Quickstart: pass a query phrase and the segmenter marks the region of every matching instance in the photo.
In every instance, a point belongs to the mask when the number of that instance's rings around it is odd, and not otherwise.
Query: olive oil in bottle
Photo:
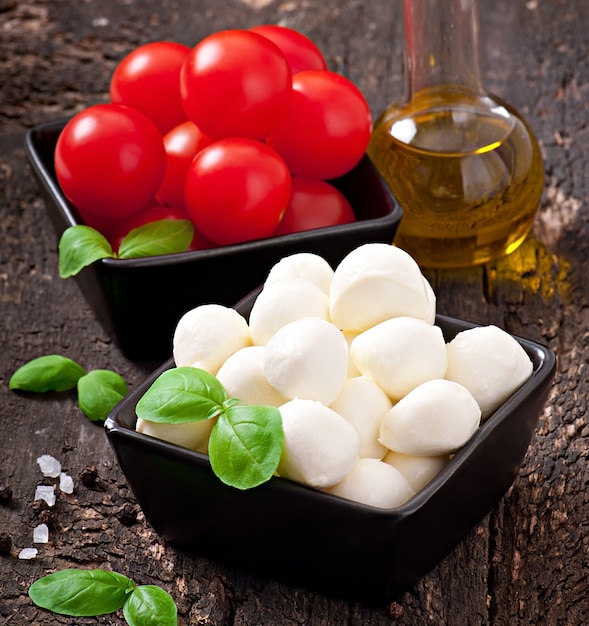
[[[410,96],[403,103],[390,105],[375,122],[368,154],[400,203],[404,212],[394,243],[408,252],[424,267],[462,267],[486,262],[512,252],[530,232],[542,195],[544,183],[543,163],[537,141],[527,123],[514,108],[481,89],[476,48],[477,20],[474,0],[406,0],[406,21],[408,29],[409,92]]]

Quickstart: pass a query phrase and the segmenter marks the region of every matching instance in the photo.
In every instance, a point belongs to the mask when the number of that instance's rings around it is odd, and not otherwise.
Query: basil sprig
[[[104,369],[92,370],[87,374],[79,379],[77,384],[78,392],[78,402],[81,409],[86,416],[92,421],[102,421],[106,419],[113,408],[128,392],[128,388],[126,383],[122,377],[114,371]]]
[[[61,277],[65,278],[76,275],[85,267],[100,259],[107,258],[135,258],[160,255],[186,251],[194,235],[194,225],[188,220],[179,220],[165,219],[149,223],[130,231],[121,243],[118,254],[114,252],[111,245],[103,235],[93,228],[85,225],[77,225],[67,228],[63,233],[60,239],[58,248],[59,258],[59,272]]]
[[[102,258],[117,258],[111,246],[104,236],[91,227],[80,225],[71,227],[65,230],[60,239],[58,247],[60,277],[65,278],[77,274],[82,268]]]
[[[32,360],[15,371],[9,381],[9,388],[41,393],[51,391],[61,392],[74,388],[79,379],[86,374],[85,369],[69,358],[58,355],[45,355]]]
[[[29,588],[29,596],[37,606],[59,614],[78,617],[87,617],[105,615],[123,609],[123,614],[129,626],[177,626],[177,608],[171,596],[160,587],[153,585],[136,585],[133,580],[121,574],[98,569],[86,570],[72,568],[58,571],[36,580]]]
[[[78,403],[81,409],[88,418],[93,421],[105,420],[116,404],[128,393],[127,384],[119,374],[109,370],[93,370],[87,373],[84,368],[73,360],[60,355],[53,354],[43,356],[33,359],[16,370],[9,380],[9,389],[40,393],[55,391],[60,392],[70,390],[77,386]]]
[[[194,225],[188,220],[177,220],[165,219],[149,223],[130,231],[120,244],[118,258],[135,258],[149,256],[155,256],[185,251],[193,239],[194,233]]]
[[[276,471],[283,448],[284,436],[280,412],[275,407],[238,404],[238,400],[228,397],[224,388],[216,377],[201,369],[189,367],[180,367],[167,370],[160,375],[140,399],[136,406],[136,413],[139,418],[159,423],[178,424],[206,419],[216,419],[209,440],[209,456],[213,471],[221,481],[230,486],[243,490],[255,487],[269,480]]]
[[[146,420],[161,423],[178,424],[196,421],[214,416],[227,399],[226,391],[220,382],[216,377],[204,370],[190,367],[176,367],[165,371],[155,380],[147,391],[140,399],[136,407],[137,416]]]
[[[129,626],[171,626],[177,624],[177,608],[171,596],[164,590],[160,587],[153,585],[144,585],[140,586],[136,586],[123,606],[123,614]]]

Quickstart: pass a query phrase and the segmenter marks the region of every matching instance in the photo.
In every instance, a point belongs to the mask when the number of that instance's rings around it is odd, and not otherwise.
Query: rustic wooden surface
[[[139,582],[164,585],[178,603],[180,625],[437,625],[580,625],[589,624],[589,485],[587,403],[589,356],[589,205],[589,130],[589,4],[581,0],[499,0],[481,3],[482,52],[487,87],[519,108],[534,127],[545,155],[546,193],[531,237],[511,256],[477,269],[430,273],[442,312],[481,323],[495,323],[510,331],[549,345],[558,353],[558,368],[553,390],[516,482],[493,511],[456,549],[411,591],[376,608],[238,574],[215,563],[166,547],[145,522],[116,463],[102,428],[84,419],[71,393],[33,397],[8,391],[10,373],[26,361],[46,353],[64,353],[89,368],[115,368],[134,386],[156,365],[128,362],[98,324],[75,284],[58,277],[56,241],[22,149],[24,133],[32,125],[62,117],[106,98],[108,81],[116,62],[134,46],[154,39],[169,39],[192,45],[211,31],[275,21],[307,32],[323,50],[331,67],[358,83],[376,114],[399,92],[402,61],[401,0],[206,0],[161,2],[152,0],[0,0],[0,483],[12,487],[12,502],[0,507],[0,534],[11,538],[12,548],[0,557],[0,624],[124,624],[122,616],[69,620],[38,610],[26,597],[31,582],[49,571],[66,567],[105,567],[127,574]],[[41,478],[36,458],[44,452],[56,456],[77,483],[73,495],[59,495],[50,524],[50,541],[31,562],[16,558],[20,549],[32,545],[32,529],[43,515],[32,506],[34,491]]]

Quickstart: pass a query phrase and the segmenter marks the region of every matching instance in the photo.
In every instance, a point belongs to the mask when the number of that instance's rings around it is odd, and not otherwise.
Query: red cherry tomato
[[[119,219],[109,219],[103,218],[86,213],[84,213],[78,210],[81,218],[81,223],[94,229],[100,233],[108,239],[113,231],[116,229],[120,221]]]
[[[291,195],[290,200],[275,234],[279,235],[354,222],[356,218],[353,209],[345,196],[331,184],[323,180],[297,177],[293,177]]]
[[[112,103],[121,104],[134,108],[150,118],[162,134],[186,120],[186,116],[181,102],[179,77],[182,66],[192,48],[175,42],[159,41],[137,47],[121,60],[113,73],[110,84],[110,98]]]
[[[201,150],[194,159],[187,173],[185,190],[187,211],[195,224],[207,237],[216,243],[223,245],[252,240],[269,236],[275,231],[290,197],[291,184],[289,171],[283,160],[267,145],[251,139],[238,137],[220,140]]]
[[[108,219],[122,219],[145,208],[159,187],[165,174],[166,157],[162,138],[154,124],[144,115],[133,109],[121,105],[103,104],[90,107],[77,114],[65,125],[57,141],[55,152],[55,168],[58,181],[65,195],[81,213]]]
[[[298,31],[290,28],[272,24],[266,24],[253,27],[248,30],[255,32],[269,39],[280,48],[286,57],[293,75],[301,71],[310,69],[321,70],[327,70],[327,65],[326,60],[317,45],[309,38]]]
[[[114,251],[117,252],[122,241],[129,232],[134,229],[153,222],[166,219],[171,220],[190,220],[190,218],[185,210],[174,207],[159,206],[155,205],[148,208],[124,220],[120,220],[115,227],[108,238]],[[188,250],[200,250],[214,247],[214,244],[195,228],[193,239]]]
[[[370,109],[360,90],[349,80],[343,76],[330,71],[307,70],[293,76],[293,93],[283,122],[266,140],[285,160],[293,175],[324,179],[336,178],[351,170],[361,159],[368,145],[372,126]]]
[[[266,38],[252,32],[234,29],[217,32],[207,37],[194,47],[188,56],[181,73],[181,93],[186,114],[204,133],[216,139],[237,136],[262,139],[274,129],[282,119],[291,93],[291,72],[285,56],[276,45]]]
[[[175,207],[185,207],[184,184],[187,170],[195,155],[203,148],[210,144],[213,140],[202,132],[193,122],[187,121],[177,126],[167,133],[163,139],[167,157],[167,163],[164,179],[156,195],[160,203]]]
[[[82,212],[78,209],[83,224],[93,228],[99,232],[109,240],[114,232],[120,228],[121,223],[127,219],[132,219],[132,218],[139,213],[134,213],[130,218],[109,219]],[[154,197],[148,201],[147,206],[140,210],[139,214],[143,212],[147,207],[154,206],[159,206],[161,203]]]

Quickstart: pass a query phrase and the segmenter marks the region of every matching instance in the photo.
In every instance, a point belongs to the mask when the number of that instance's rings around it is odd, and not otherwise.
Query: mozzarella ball
[[[284,444],[280,462],[277,469],[279,475],[312,487],[323,488],[339,482],[351,471],[359,457],[360,442],[358,434],[352,425],[334,411],[317,401],[298,399],[294,399],[279,407],[282,418],[284,435]]]
[[[378,440],[380,429],[380,424],[384,416],[392,406],[391,401],[382,389],[372,380],[364,376],[347,379],[342,392],[330,407],[352,424],[360,436],[360,458],[367,457],[382,459],[387,450]]]
[[[269,383],[263,374],[264,346],[249,346],[239,350],[229,357],[220,368],[217,374],[218,379],[226,390],[228,397],[239,399],[242,404],[273,406],[277,407],[286,402],[287,398],[278,393]]]
[[[316,254],[311,253],[301,252],[283,258],[272,267],[268,275],[264,285],[266,286],[280,280],[288,280],[294,278],[300,278],[314,283],[326,293],[329,293],[330,286],[334,271],[327,261],[322,257]]]
[[[429,483],[442,469],[449,461],[449,455],[433,456],[421,456],[407,455],[392,451],[390,451],[384,456],[383,461],[399,470],[407,480],[416,493]]]
[[[255,300],[249,318],[249,327],[253,343],[257,345],[266,345],[273,334],[280,328],[290,322],[307,317],[316,317],[327,320],[329,316],[328,295],[314,283],[300,278],[293,278],[272,283],[264,287]]]
[[[340,329],[361,332],[379,323],[391,318],[402,316],[414,317],[420,319],[431,319],[432,299],[433,292],[427,287],[418,264],[410,255],[401,249],[389,244],[379,243],[368,243],[360,246],[348,254],[335,269],[330,290],[330,318]]]
[[[447,360],[446,345],[441,329],[422,320],[408,317],[397,317],[385,321],[360,334],[351,342],[350,355],[357,368],[362,374],[371,378],[393,399],[401,398],[425,381],[444,377],[447,369]]]
[[[448,363],[446,378],[461,384],[470,391],[481,407],[484,420],[532,375],[533,363],[523,348],[514,337],[495,325],[471,328],[461,332],[447,345]]]
[[[379,508],[393,508],[401,505],[408,501],[416,493],[404,476],[393,467],[377,459],[367,458],[361,458],[349,474],[341,481],[332,487],[325,489],[325,491],[344,498]]]
[[[205,419],[193,422],[175,424],[154,422],[137,418],[136,431],[181,446],[204,453],[208,451],[208,443],[210,435],[215,419]]]
[[[299,398],[319,401],[326,405],[331,404],[342,391],[346,378],[348,363],[348,347],[342,332],[328,321],[319,318],[309,317],[287,324],[278,330],[271,338],[265,348],[263,368],[263,374],[271,385],[281,394],[290,399]]]
[[[246,319],[234,309],[216,304],[203,304],[189,311],[183,315],[176,326],[173,338],[173,357],[177,367],[190,366],[205,370],[214,375],[226,359],[236,351],[251,344],[251,340],[249,328]]]
[[[467,389],[460,384],[447,380],[439,379],[425,382],[417,387],[396,403],[385,416],[381,424],[379,441],[389,449],[408,455],[427,456],[445,455],[454,452],[467,442],[480,425],[481,411],[476,401]]]

